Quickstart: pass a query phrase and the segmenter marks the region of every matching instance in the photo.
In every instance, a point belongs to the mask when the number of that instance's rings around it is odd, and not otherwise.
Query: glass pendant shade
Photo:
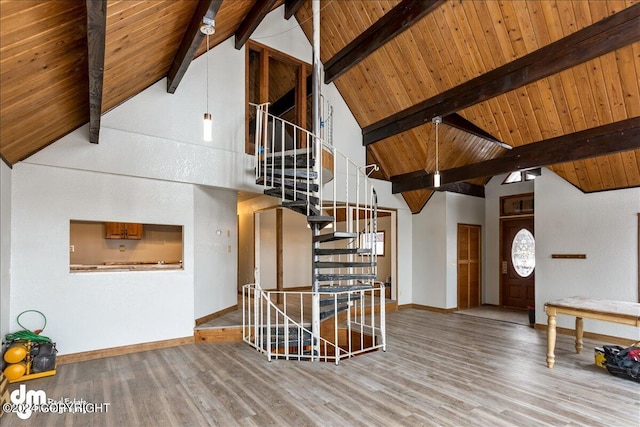
[[[204,113],[203,128],[203,139],[206,141],[211,141],[212,139],[212,117],[210,113]]]

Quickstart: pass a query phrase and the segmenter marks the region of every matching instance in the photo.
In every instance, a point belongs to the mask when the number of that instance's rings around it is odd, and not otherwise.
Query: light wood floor
[[[95,403],[110,402],[109,412],[100,414],[35,414],[27,421],[20,421],[15,414],[4,414],[2,425],[34,425],[179,426],[200,425],[295,426],[316,425],[339,426],[361,425],[384,426],[638,426],[640,422],[640,388],[637,383],[614,377],[593,364],[593,347],[603,343],[586,340],[583,354],[575,355],[571,336],[558,335],[555,369],[546,368],[546,333],[529,327],[473,317],[408,309],[388,314],[388,348],[386,353],[379,352],[344,361],[339,365],[304,362],[268,361],[243,343],[195,344],[60,366],[56,376],[26,382],[28,389],[43,389],[49,398],[76,398]]]
[[[456,314],[478,317],[523,325],[529,325],[529,320],[528,311],[526,310],[505,307],[489,306],[480,306],[474,308],[453,312]]]

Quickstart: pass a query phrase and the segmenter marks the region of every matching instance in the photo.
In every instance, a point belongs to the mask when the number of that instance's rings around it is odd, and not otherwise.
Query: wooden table
[[[576,296],[546,303],[545,310],[548,316],[547,342],[548,346],[546,359],[548,367],[552,368],[555,362],[555,357],[554,352],[556,340],[556,318],[559,313],[576,317],[575,324],[575,345],[576,353],[580,353],[583,348],[583,318],[589,318],[640,327],[640,303],[636,303],[621,301],[606,300],[583,297]]]

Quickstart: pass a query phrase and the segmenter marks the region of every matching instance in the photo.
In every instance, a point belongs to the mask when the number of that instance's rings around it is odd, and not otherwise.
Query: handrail
[[[344,206],[345,211],[354,210],[351,214],[355,214],[355,229],[359,230],[360,215],[363,214],[366,223],[371,216],[371,209],[374,189],[369,175],[374,170],[378,169],[377,165],[359,166],[344,153],[333,145],[314,135],[308,130],[269,113],[269,103],[260,104],[250,103],[256,110],[255,151],[254,149],[256,179],[265,176],[263,187],[268,187],[267,178],[285,179],[284,167],[280,167],[280,176],[276,176],[276,161],[279,157],[283,162],[285,156],[296,156],[303,153],[307,158],[306,169],[302,172],[308,174],[313,172],[309,161],[312,154],[311,146],[317,142],[321,144],[322,152],[327,152],[333,156],[333,176],[337,175],[339,166],[344,167],[344,203],[338,202],[338,191],[337,180],[333,179],[331,196],[328,202],[324,195],[323,185],[326,177],[321,158],[313,160],[319,163],[318,176],[314,181],[318,183],[318,190],[316,195],[319,201],[331,207],[334,213],[334,231],[337,226],[337,219],[336,210],[339,205]],[[351,220],[347,222],[345,231],[352,232]],[[293,162],[294,175],[299,173],[297,162]],[[307,185],[307,194],[311,193],[309,179]],[[284,202],[284,186],[282,186],[282,199]],[[311,213],[307,205],[307,217]],[[298,194],[294,191],[294,201]],[[355,175],[355,182],[351,181]]]

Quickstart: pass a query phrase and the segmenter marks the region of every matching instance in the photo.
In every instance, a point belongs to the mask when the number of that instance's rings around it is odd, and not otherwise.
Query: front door
[[[534,306],[535,300],[535,246],[533,222],[533,217],[528,218],[502,219],[501,224],[502,231],[501,254],[501,297],[502,305],[509,307],[526,308],[530,306]]]

